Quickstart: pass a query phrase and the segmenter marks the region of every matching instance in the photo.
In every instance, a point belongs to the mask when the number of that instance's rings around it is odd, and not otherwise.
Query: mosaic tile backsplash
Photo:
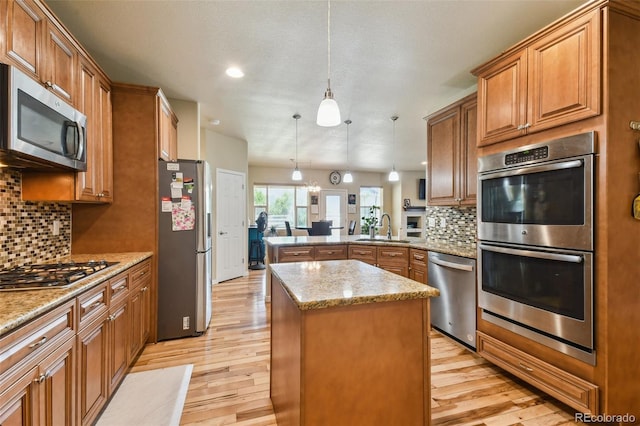
[[[477,221],[476,207],[445,207],[435,206],[431,207],[427,206],[425,213],[425,234],[428,241],[447,243],[476,249]],[[444,227],[440,225],[444,219]]]
[[[71,251],[71,204],[43,202],[26,202],[21,200],[21,172],[10,169],[0,169],[0,268],[9,268],[31,263],[39,263],[59,259],[69,255]],[[59,235],[52,235],[55,220],[59,221]]]

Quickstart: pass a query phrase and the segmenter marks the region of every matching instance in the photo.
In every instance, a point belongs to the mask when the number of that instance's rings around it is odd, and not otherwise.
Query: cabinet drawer
[[[126,298],[129,292],[129,273],[123,273],[109,280],[109,286],[108,284],[109,294],[109,301],[112,305],[114,302],[122,300],[124,298]]]
[[[322,245],[315,247],[315,260],[336,260],[347,259],[347,245]]]
[[[314,260],[314,246],[299,246],[295,247],[285,247],[279,248],[278,253],[277,262],[280,263],[302,261],[310,261]]]
[[[379,247],[378,249],[377,258],[378,264],[402,264],[407,265],[409,256],[409,249],[405,247]]]
[[[78,303],[78,312],[79,322],[78,329],[82,329],[83,327],[94,319],[107,312],[108,294],[107,282],[105,282],[77,297]]]
[[[37,354],[41,354],[51,351],[60,343],[74,335],[75,325],[75,300],[72,300],[34,320],[22,327],[0,339],[0,376],[4,375],[12,367],[28,359],[33,359]]]
[[[412,268],[419,267],[427,268],[427,251],[425,250],[414,249],[410,249],[409,254],[409,261]]]
[[[376,251],[376,247],[364,245],[349,245],[349,259],[355,259],[360,260],[364,262],[372,264],[376,264],[377,258]]]
[[[131,288],[135,287],[150,279],[151,273],[151,263],[148,259],[135,266],[131,270]]]
[[[598,414],[598,386],[566,372],[556,367],[489,336],[481,332],[477,332],[477,352],[486,359],[570,406],[584,413]]]

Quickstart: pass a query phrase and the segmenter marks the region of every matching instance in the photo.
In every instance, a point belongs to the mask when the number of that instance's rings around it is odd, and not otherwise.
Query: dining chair
[[[326,236],[331,235],[331,230],[330,228],[331,224],[327,221],[321,221],[317,222],[312,222],[312,226],[309,230],[309,235],[312,236]]]
[[[355,231],[356,222],[355,220],[351,220],[348,227],[348,235],[354,235]]]
[[[292,231],[289,220],[284,222],[286,229],[286,235],[288,236],[292,236]]]

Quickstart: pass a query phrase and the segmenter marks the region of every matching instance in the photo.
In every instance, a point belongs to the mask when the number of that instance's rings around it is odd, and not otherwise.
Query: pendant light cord
[[[331,55],[330,56],[331,49],[330,27],[331,24],[330,17],[331,16],[330,9],[331,8],[330,4],[330,0],[328,2],[328,11],[327,16],[328,16],[327,20],[328,24],[328,40],[327,44],[328,48],[328,56],[327,67],[328,73],[327,71],[328,77],[328,88],[330,92],[330,83]]]

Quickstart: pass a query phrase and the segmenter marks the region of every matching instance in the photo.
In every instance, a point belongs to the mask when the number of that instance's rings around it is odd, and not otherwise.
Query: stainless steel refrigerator
[[[159,197],[158,212],[159,216],[158,245],[158,340],[164,340],[199,335],[205,332],[211,320],[211,264],[212,252],[211,200],[212,186],[209,166],[206,162],[193,160],[178,160],[174,162],[159,161]],[[134,215],[136,206],[131,207]]]

